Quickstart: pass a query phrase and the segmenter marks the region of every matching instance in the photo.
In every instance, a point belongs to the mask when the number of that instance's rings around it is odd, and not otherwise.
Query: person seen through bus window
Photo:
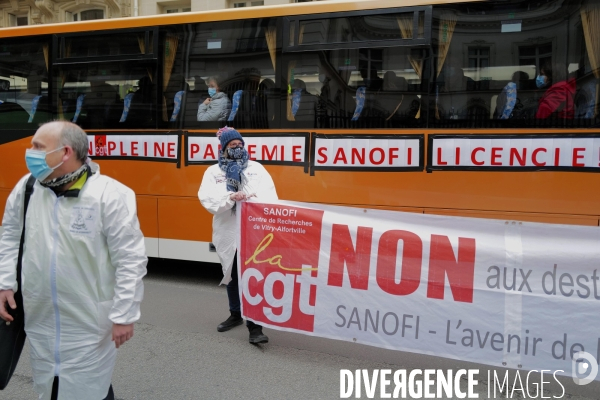
[[[494,119],[510,119],[513,115],[513,111],[517,102],[517,98],[518,90],[521,89],[522,83],[529,81],[529,75],[525,72],[521,71],[517,71],[513,73],[510,83],[509,81],[498,96],[494,113]]]
[[[574,97],[576,89],[576,83],[575,79],[567,79],[566,69],[564,65],[546,63],[541,69],[539,74],[536,79],[536,86],[539,88],[548,88],[539,101],[538,109],[535,117],[539,119],[544,119],[556,114],[558,118],[565,119],[574,119]]]
[[[224,127],[217,132],[221,145],[218,163],[209,167],[204,174],[198,194],[201,204],[213,215],[213,235],[212,240],[221,263],[224,277],[220,284],[226,284],[229,303],[230,316],[216,328],[220,332],[227,331],[243,323],[238,285],[236,237],[236,202],[244,201],[254,197],[264,201],[278,200],[278,198],[272,178],[265,168],[257,162],[250,160],[245,145],[244,139],[238,131],[232,128]],[[261,326],[247,320],[246,325],[249,331],[249,342],[253,344],[268,343],[268,337],[263,334]]]
[[[217,77],[210,77],[207,81],[208,91],[209,97],[202,102],[199,106],[197,114],[197,121],[225,121],[227,118],[231,110],[231,101],[225,93],[221,92]]]

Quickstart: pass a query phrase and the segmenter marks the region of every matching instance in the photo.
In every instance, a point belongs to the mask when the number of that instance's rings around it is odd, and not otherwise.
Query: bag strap
[[[28,206],[31,195],[33,192],[33,188],[36,178],[32,175],[30,175],[27,181],[25,186],[23,216],[23,226],[22,233],[19,246],[19,250],[17,266],[17,276],[18,290],[18,294],[22,293],[21,283],[22,263],[23,250],[25,237],[25,222],[27,211]]]

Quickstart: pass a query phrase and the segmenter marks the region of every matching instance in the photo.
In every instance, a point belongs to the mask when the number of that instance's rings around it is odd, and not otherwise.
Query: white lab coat
[[[143,288],[142,278],[146,272],[147,256],[136,212],[136,199],[133,191],[115,180],[99,174],[98,164],[90,163],[96,173],[90,176],[76,198],[57,197],[51,189],[44,188],[36,180],[26,216],[26,235],[23,260],[22,278],[25,318],[25,328],[30,345],[31,362],[35,389],[43,400],[50,399],[54,376],[60,376],[58,400],[87,400],[104,399],[107,395],[116,358],[116,349],[112,337],[112,323],[131,324],[139,319]],[[26,177],[21,179],[8,198],[3,220],[4,232],[0,241],[0,288],[17,290],[16,267],[22,224],[22,204]]]
[[[201,203],[213,216],[212,239],[217,251],[222,266],[224,277],[220,284],[228,284],[231,280],[231,272],[236,249],[236,218],[231,209],[235,202],[229,199],[232,192],[227,190],[225,172],[220,169],[219,165],[215,164],[209,167],[205,172],[198,194]],[[274,184],[270,175],[262,165],[249,159],[248,165],[243,174],[242,181],[242,191],[248,194],[255,194],[257,200],[270,201],[278,199]]]

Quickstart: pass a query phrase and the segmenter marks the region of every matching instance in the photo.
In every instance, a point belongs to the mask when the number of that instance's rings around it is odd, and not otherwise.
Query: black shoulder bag
[[[16,367],[25,342],[26,334],[24,328],[24,314],[22,292],[21,279],[23,248],[25,236],[25,218],[30,197],[33,192],[33,186],[35,182],[35,178],[31,175],[26,183],[24,199],[23,218],[23,228],[20,241],[17,268],[17,273],[18,291],[15,293],[14,298],[17,305],[17,309],[13,310],[5,303],[5,307],[14,319],[11,323],[0,319],[0,390],[4,389],[10,380]]]

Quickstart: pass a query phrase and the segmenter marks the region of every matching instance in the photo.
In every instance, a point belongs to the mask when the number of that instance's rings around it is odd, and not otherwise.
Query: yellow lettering
[[[251,261],[255,264],[269,263],[271,265],[275,265],[284,270],[289,271],[310,271],[317,270],[317,268],[288,268],[281,265],[282,255],[276,255],[270,258],[262,260],[258,260],[257,256],[265,250],[270,244],[274,238],[274,233],[270,233],[265,236],[257,246],[254,252],[251,257],[246,260],[244,265],[248,265]]]

